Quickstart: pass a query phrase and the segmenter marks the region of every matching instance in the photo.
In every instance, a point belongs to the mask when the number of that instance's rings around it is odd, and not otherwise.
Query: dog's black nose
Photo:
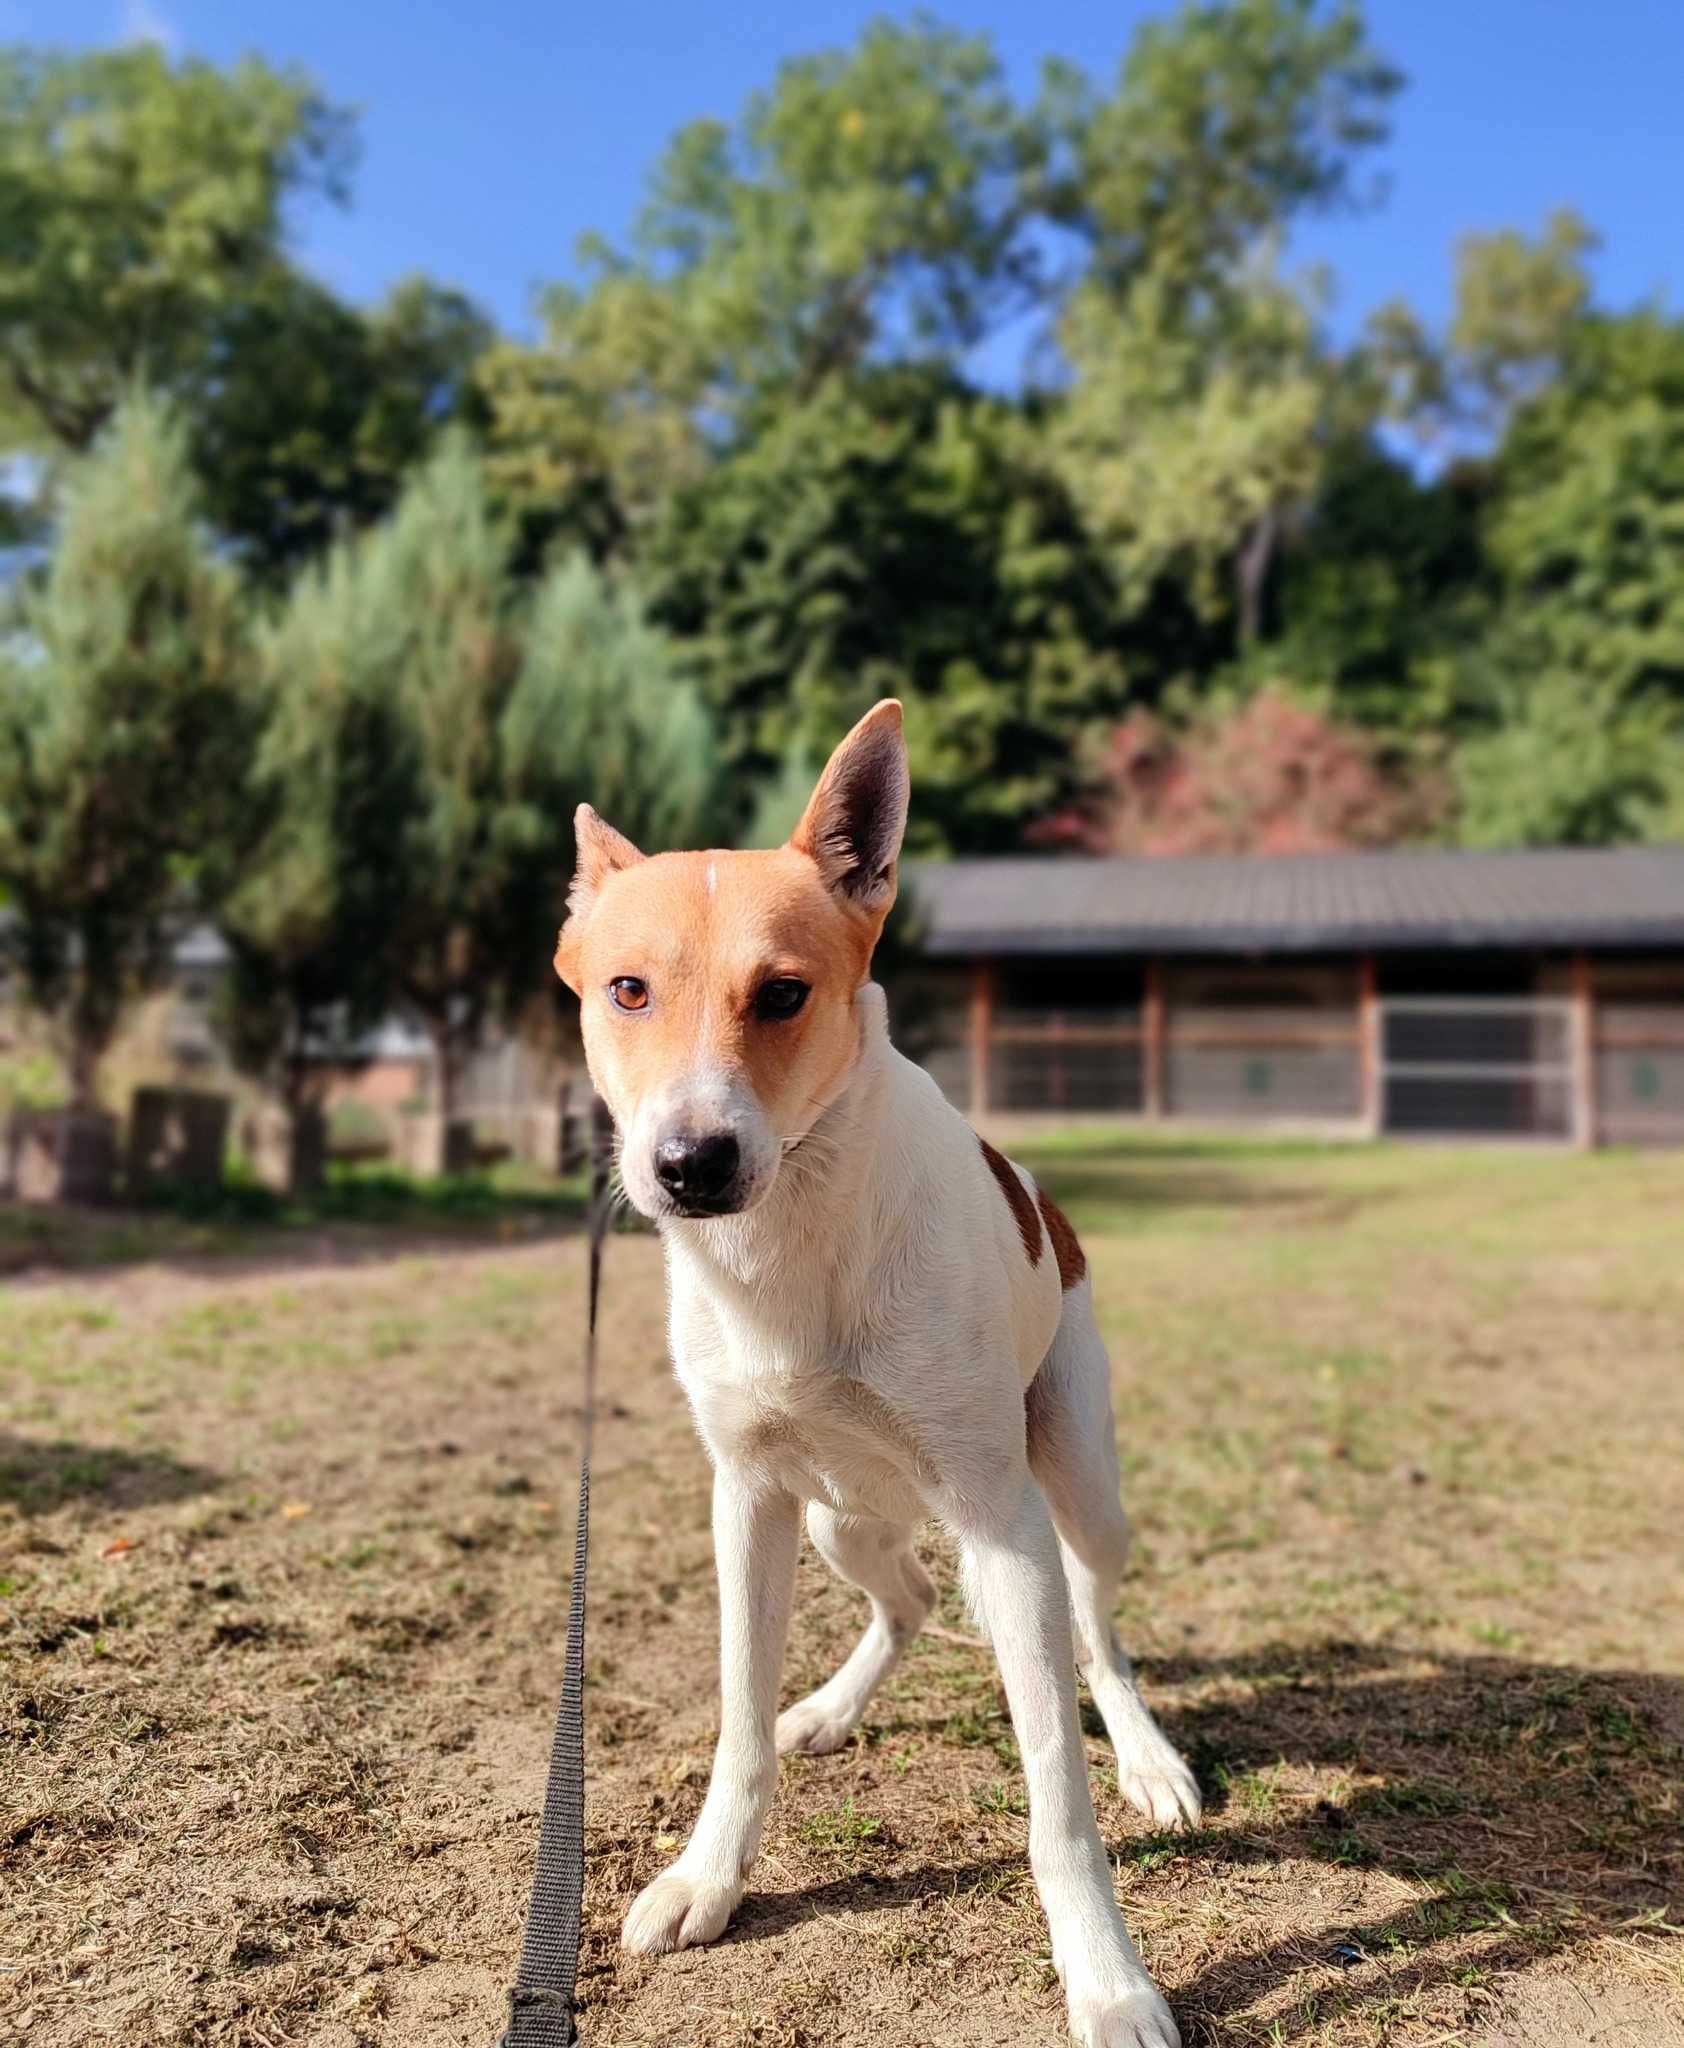
[[[698,1137],[674,1136],[662,1140],[656,1148],[654,1161],[656,1176],[664,1190],[679,1204],[713,1205],[726,1195],[736,1176],[741,1158],[737,1138],[729,1133],[715,1133]]]

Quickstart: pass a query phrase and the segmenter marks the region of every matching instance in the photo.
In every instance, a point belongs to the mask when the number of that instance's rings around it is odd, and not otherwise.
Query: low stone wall
[[[261,1184],[281,1193],[296,1194],[320,1188],[325,1182],[328,1157],[327,1117],[320,1104],[307,1104],[290,1116],[283,1110],[266,1106],[242,1121],[241,1143]]]
[[[472,1121],[464,1119],[447,1120],[433,1113],[403,1113],[393,1119],[396,1162],[406,1171],[425,1176],[464,1174],[473,1170],[475,1161],[475,1136]]]
[[[104,1111],[14,1110],[6,1132],[0,1187],[13,1198],[24,1202],[92,1204],[106,1203],[113,1197],[118,1151],[118,1121]]]
[[[141,1198],[161,1186],[183,1186],[209,1190],[222,1182],[232,1105],[228,1096],[204,1091],[151,1086],[137,1089],[132,1100],[125,1159],[126,1191],[131,1198]]]

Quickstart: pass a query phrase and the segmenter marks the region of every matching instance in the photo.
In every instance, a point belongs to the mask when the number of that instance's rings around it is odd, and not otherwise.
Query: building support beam
[[[1572,1004],[1571,1051],[1573,1096],[1572,1107],[1572,1137],[1576,1148],[1591,1150],[1599,1143],[1596,1091],[1596,1007],[1594,973],[1589,956],[1581,951],[1573,956],[1571,975]]]
[[[969,1012],[969,1113],[973,1122],[979,1122],[990,1113],[990,1057],[993,1032],[997,979],[993,959],[973,960]]]
[[[1382,1072],[1383,1050],[1377,962],[1373,954],[1364,954],[1359,961],[1358,1028],[1361,1120],[1369,1137],[1379,1137],[1383,1126]]]
[[[1164,1088],[1165,1008],[1163,962],[1154,958],[1145,963],[1142,1020],[1143,1106],[1146,1117],[1159,1120],[1165,1112]]]

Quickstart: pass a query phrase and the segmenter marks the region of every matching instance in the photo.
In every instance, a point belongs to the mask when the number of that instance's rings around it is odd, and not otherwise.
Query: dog
[[[793,836],[779,850],[642,854],[585,804],[577,812],[577,864],[555,966],[580,999],[586,1061],[618,1129],[620,1178],[629,1201],[656,1225],[665,1248],[673,1362],[711,1460],[721,1628],[721,1724],[711,1781],[689,1845],[633,1902],[623,1946],[651,1954],[717,1939],[743,1896],[776,1782],[778,1753],[839,1750],[930,1613],[935,1591],[911,1544],[917,1525],[934,1517],[957,1544],[971,1605],[997,1654],[1029,1791],[1029,1854],[1075,2039],[1086,2048],[1175,2048],[1180,2034],[1125,1930],[1091,1800],[1078,1719],[1078,1665],[1115,1745],[1120,1789],[1159,1828],[1198,1823],[1197,1782],[1144,1705],[1110,1621],[1126,1545],[1106,1351],[1097,1330],[1083,1254],[1068,1221],[1029,1176],[981,1141],[923,1071],[893,1049],[871,959],[894,898],[910,788],[900,704],[886,699],[856,724],[830,759]],[[831,1568],[870,1597],[870,1625],[833,1678],[779,1714],[778,1699],[803,1512],[811,1539]]]

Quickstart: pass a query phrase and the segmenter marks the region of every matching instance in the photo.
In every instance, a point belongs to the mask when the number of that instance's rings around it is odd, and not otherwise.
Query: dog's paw
[[[656,1954],[713,1941],[723,1932],[741,1896],[741,1889],[695,1879],[675,1865],[647,1886],[637,1897],[627,1914],[622,1933],[622,1946],[635,1954]]]
[[[1202,1816],[1202,1796],[1192,1771],[1168,1740],[1154,1730],[1150,1742],[1131,1746],[1129,1754],[1118,1753],[1118,1786],[1121,1796],[1160,1829],[1196,1829]]]
[[[839,1715],[815,1695],[791,1706],[779,1716],[776,1726],[776,1747],[779,1754],[825,1755],[833,1753],[846,1745],[856,1726],[855,1720]]]
[[[1175,1771],[1119,1771],[1119,1789],[1123,1797],[1158,1828],[1168,1830],[1190,1830],[1198,1827],[1202,1814],[1202,1797],[1190,1770],[1179,1762]]]
[[[1081,2048],[1181,2048],[1181,2035],[1166,2003],[1149,1983],[1121,1997],[1072,2000],[1069,2013],[1070,2032]]]

